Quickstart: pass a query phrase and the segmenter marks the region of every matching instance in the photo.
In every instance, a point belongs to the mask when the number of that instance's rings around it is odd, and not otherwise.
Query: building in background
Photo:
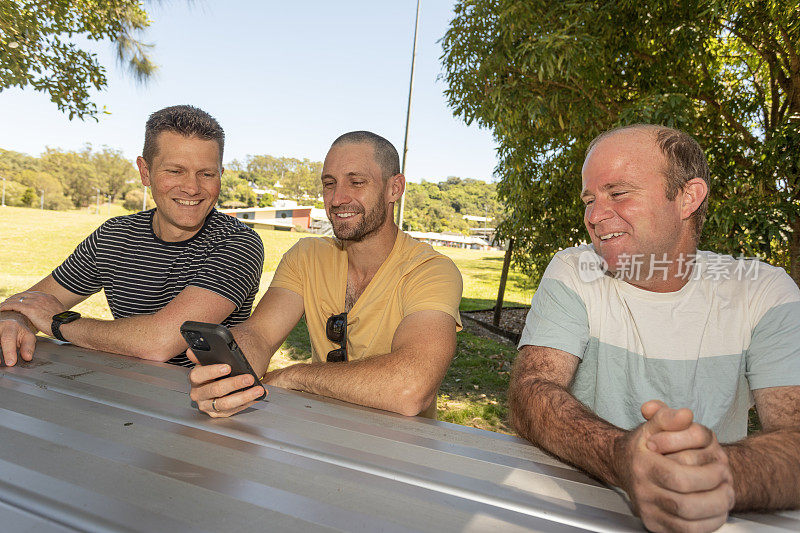
[[[438,233],[430,232],[408,231],[407,234],[411,237],[434,246],[443,246],[467,249],[484,250],[489,250],[493,248],[488,241],[482,238],[474,236],[468,236],[456,233]]]
[[[463,219],[467,220],[470,224],[470,231],[471,235],[482,238],[491,244],[494,240],[496,229],[488,224],[494,219],[490,217],[471,215],[463,215]]]
[[[288,200],[277,200],[272,207],[254,207],[227,209],[220,209],[220,212],[232,216],[253,227],[290,231],[299,230],[309,231],[312,225],[312,212],[315,208],[311,206],[298,206],[296,202]]]

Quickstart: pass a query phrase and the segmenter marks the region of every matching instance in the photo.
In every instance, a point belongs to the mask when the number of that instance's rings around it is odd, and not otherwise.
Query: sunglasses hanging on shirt
[[[330,316],[327,321],[326,326],[326,335],[329,340],[340,345],[340,347],[329,352],[326,359],[327,362],[347,362],[347,356],[346,346],[347,338],[347,312]]]

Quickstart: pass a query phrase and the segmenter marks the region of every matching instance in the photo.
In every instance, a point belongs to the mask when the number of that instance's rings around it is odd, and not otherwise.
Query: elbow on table
[[[159,336],[155,335],[146,345],[139,347],[133,355],[141,359],[159,362],[165,362],[186,350],[187,346],[182,338],[173,338],[173,336]]]
[[[406,387],[399,395],[396,411],[405,416],[416,416],[427,408],[435,398],[436,394],[436,390],[432,391],[424,390],[420,387]]]

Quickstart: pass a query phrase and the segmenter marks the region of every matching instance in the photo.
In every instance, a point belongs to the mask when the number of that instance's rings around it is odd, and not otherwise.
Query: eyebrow
[[[640,190],[641,186],[634,182],[625,180],[620,180],[608,183],[599,188],[602,191],[610,191],[616,189],[624,188],[627,189]],[[584,189],[581,193],[580,197],[583,198],[594,195]]]
[[[178,162],[164,161],[161,166],[161,168],[170,167],[178,168],[182,169],[186,169],[186,166]],[[198,171],[208,171],[219,172],[219,168],[214,166],[210,167],[206,167],[198,169]]]
[[[367,177],[367,174],[359,172],[352,171],[345,174],[345,177]],[[320,179],[324,179],[328,178],[332,179],[336,179],[336,177],[331,174],[323,174]]]

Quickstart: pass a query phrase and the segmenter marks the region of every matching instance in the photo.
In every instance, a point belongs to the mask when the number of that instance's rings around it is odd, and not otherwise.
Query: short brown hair
[[[618,133],[628,130],[641,130],[652,134],[656,143],[665,157],[667,164],[666,168],[662,170],[665,178],[665,193],[668,200],[673,201],[689,180],[699,177],[705,181],[710,191],[710,173],[708,163],[704,153],[697,141],[688,134],[680,130],[666,126],[647,124],[633,124],[612,129],[605,132],[593,139],[586,150],[587,157],[593,148],[601,141]],[[699,241],[708,209],[708,193],[701,204],[692,215],[695,241]]]
[[[219,165],[222,165],[224,145],[224,131],[218,122],[211,115],[196,107],[189,105],[176,105],[159,110],[151,114],[146,123],[145,138],[142,156],[149,166],[152,166],[152,162],[157,153],[157,138],[160,133],[166,131],[178,133],[186,137],[194,136],[206,140],[215,140],[219,150]]]
[[[341,144],[368,144],[372,146],[374,151],[374,160],[381,169],[383,181],[401,172],[398,153],[394,146],[388,140],[381,136],[371,132],[370,131],[354,131],[343,134],[332,143],[331,148]]]

